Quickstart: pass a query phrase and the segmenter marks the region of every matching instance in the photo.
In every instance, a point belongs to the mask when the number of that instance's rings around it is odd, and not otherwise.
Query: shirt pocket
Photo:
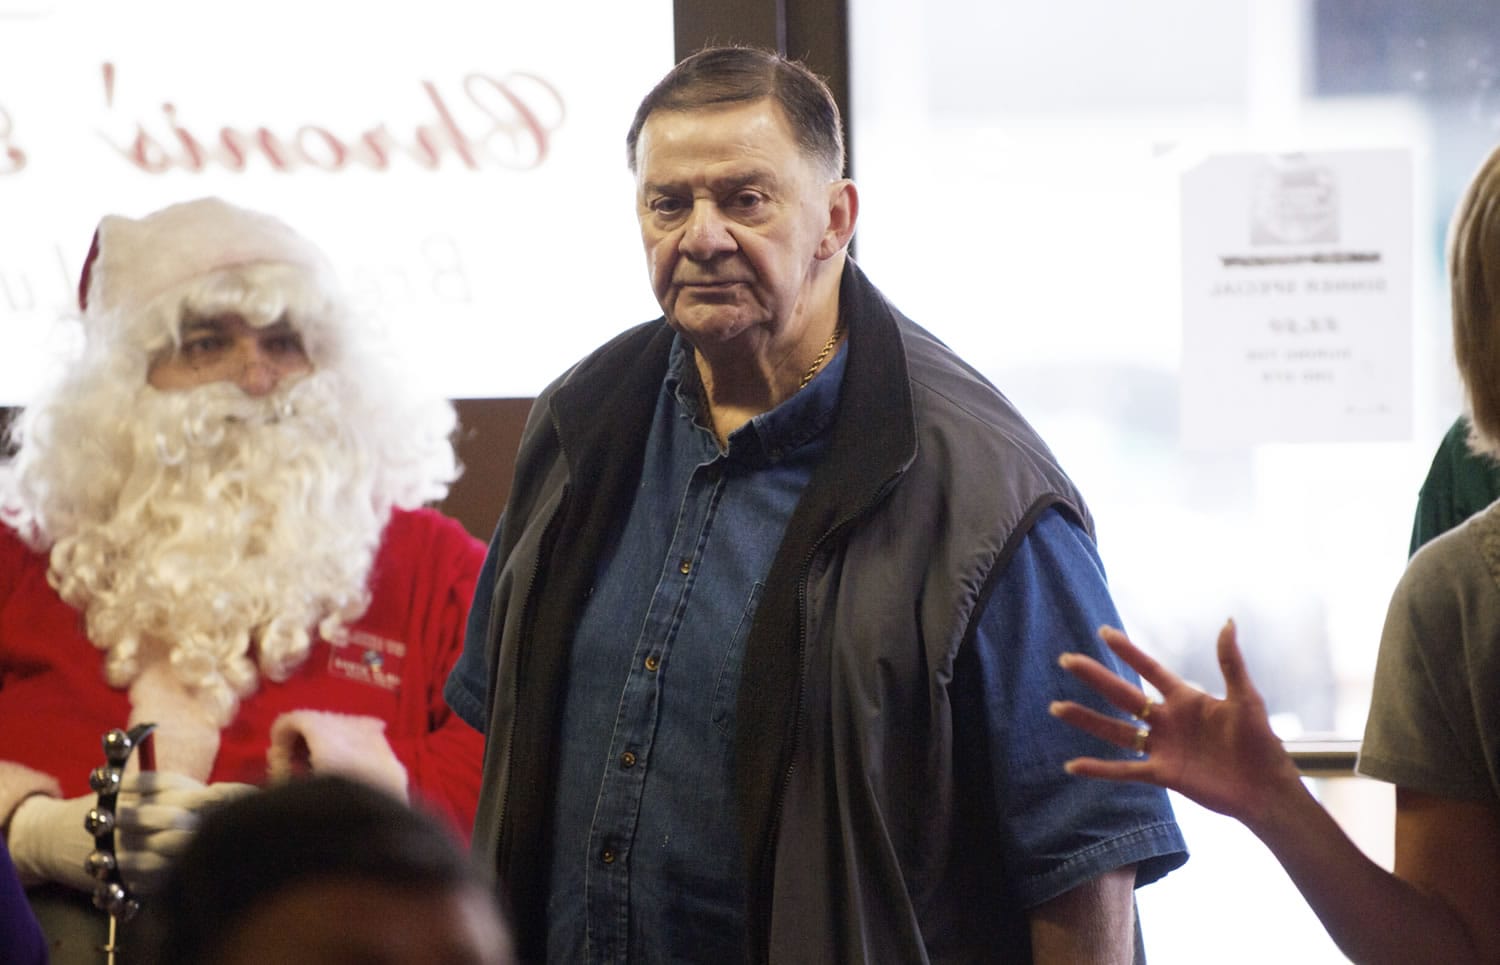
[[[725,736],[733,737],[738,689],[741,676],[745,641],[750,630],[765,583],[758,581],[752,585],[749,597],[741,612],[738,622],[723,656],[717,673],[710,718]]]

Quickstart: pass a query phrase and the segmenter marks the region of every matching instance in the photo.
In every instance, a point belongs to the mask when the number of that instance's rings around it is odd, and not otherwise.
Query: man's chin
[[[748,311],[742,306],[693,306],[686,310],[666,314],[668,323],[697,349],[708,351],[714,346],[725,346],[734,343],[761,322],[758,315]]]

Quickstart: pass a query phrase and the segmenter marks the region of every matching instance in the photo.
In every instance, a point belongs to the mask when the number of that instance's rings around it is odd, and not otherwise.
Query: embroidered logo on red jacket
[[[328,670],[331,674],[342,678],[392,691],[399,688],[401,682],[400,667],[408,646],[401,641],[391,640],[362,630],[351,630],[345,644],[330,646]]]

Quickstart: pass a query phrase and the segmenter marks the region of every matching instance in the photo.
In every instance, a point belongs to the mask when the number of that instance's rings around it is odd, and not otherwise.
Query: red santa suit
[[[63,601],[47,582],[48,558],[30,549],[6,526],[0,531],[0,821],[28,794],[42,792],[67,797],[88,793],[88,775],[102,760],[101,735],[128,722],[156,721],[156,764],[206,782],[264,783],[277,772],[291,769],[304,740],[314,767],[374,776],[375,783],[405,785],[413,801],[442,816],[466,839],[471,829],[481,776],[483,737],[450,711],[441,695],[449,670],[461,651],[469,604],[485,548],[454,521],[432,510],[394,511],[368,579],[371,603],[340,646],[317,637],[307,659],[282,683],[261,678],[255,693],[243,698],[231,723],[216,735],[186,722],[172,682],[148,670],[128,690],[109,686],[103,676],[104,655],[85,636],[82,614]]]

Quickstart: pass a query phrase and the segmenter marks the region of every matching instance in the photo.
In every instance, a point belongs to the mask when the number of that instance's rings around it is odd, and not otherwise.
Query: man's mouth
[[[705,279],[701,280],[687,280],[674,282],[678,288],[704,289],[708,290],[725,289],[746,283],[742,280],[736,279]]]

